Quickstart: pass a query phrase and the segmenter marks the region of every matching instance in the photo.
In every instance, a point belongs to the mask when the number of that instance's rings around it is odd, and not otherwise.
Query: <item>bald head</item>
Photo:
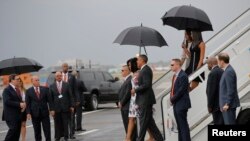
[[[78,72],[75,70],[74,69],[71,73],[73,76],[78,77]]]
[[[58,71],[55,73],[55,77],[56,81],[60,82],[62,79],[62,72]]]
[[[39,87],[40,85],[40,81],[38,76],[37,75],[33,75],[31,79],[32,83],[34,87]]]
[[[69,68],[67,63],[63,63],[62,66],[62,70],[65,74],[66,73],[68,72],[68,68]]]
[[[207,61],[207,63],[215,65],[218,65],[218,62],[216,57],[209,57]]]
[[[213,67],[218,65],[218,62],[216,57],[209,57],[207,60],[207,65],[209,70],[212,70]]]

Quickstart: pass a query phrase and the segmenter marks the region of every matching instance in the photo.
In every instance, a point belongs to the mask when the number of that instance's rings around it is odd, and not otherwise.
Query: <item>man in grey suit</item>
[[[187,115],[188,109],[191,108],[191,104],[189,94],[189,85],[188,76],[181,68],[181,60],[179,59],[172,59],[171,64],[171,70],[175,73],[172,79],[172,86],[170,96],[170,100],[173,106],[174,114],[177,123],[178,131],[178,141],[191,141],[190,135],[189,124],[188,126]]]
[[[133,96],[136,92],[136,104],[138,105],[139,119],[139,124],[140,128],[139,133],[137,139],[137,141],[144,141],[145,133],[146,135],[146,131],[148,128],[150,132],[156,141],[163,141],[163,137],[162,137],[161,133],[156,125],[155,121],[153,118],[153,106],[156,102],[156,101],[153,89],[152,90],[152,85],[153,73],[151,69],[147,64],[149,58],[145,55],[139,55],[137,61],[137,65],[140,70],[140,73],[138,79],[138,85],[139,85],[136,89],[132,88],[131,93]]]
[[[225,71],[224,72],[221,78],[220,83],[219,101],[220,109],[221,109],[224,121],[225,124],[228,125],[236,124],[236,108],[240,106],[240,104],[237,89],[237,77],[235,72],[233,68],[229,63],[230,59],[229,55],[225,53],[220,53],[218,56],[218,61],[220,68],[221,68]]]
[[[210,57],[209,59],[208,57],[207,64],[208,68],[210,71],[209,75],[208,76],[206,92],[207,96],[207,102],[208,112],[211,113],[212,113],[213,119],[214,124],[217,125],[221,125],[224,123],[223,120],[222,112],[220,111],[219,102],[219,86],[221,77],[223,73],[223,71],[222,69],[218,67],[218,62],[216,58],[214,57]]]
[[[55,74],[56,82],[50,86],[50,104],[51,114],[54,118],[55,126],[55,135],[56,141],[59,141],[62,135],[64,136],[64,140],[67,141],[69,136],[68,127],[69,118],[70,112],[73,112],[74,110],[74,104],[70,87],[68,83],[62,81],[62,73],[60,72],[56,72]]]
[[[124,65],[122,68],[121,72],[122,74],[123,79],[124,77],[124,81],[119,91],[119,103],[118,107],[119,106],[121,110],[121,114],[125,130],[126,134],[127,133],[128,121],[128,117],[130,101],[131,95],[130,91],[132,88],[131,80],[132,76],[130,75],[130,71],[127,65]]]

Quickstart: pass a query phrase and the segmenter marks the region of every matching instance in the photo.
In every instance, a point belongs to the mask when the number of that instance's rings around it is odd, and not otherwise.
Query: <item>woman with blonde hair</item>
[[[21,141],[26,141],[26,122],[27,118],[26,109],[25,109],[21,111],[21,121],[22,119],[21,128]],[[25,101],[25,96],[26,90],[24,86],[23,82],[20,78],[20,82],[19,85],[20,83],[19,88],[21,92],[22,100],[24,103]]]

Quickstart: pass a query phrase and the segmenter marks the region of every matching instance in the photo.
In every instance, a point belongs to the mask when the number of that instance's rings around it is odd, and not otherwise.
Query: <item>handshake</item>
[[[25,102],[21,102],[20,104],[21,112],[24,112],[26,108],[26,103]]]

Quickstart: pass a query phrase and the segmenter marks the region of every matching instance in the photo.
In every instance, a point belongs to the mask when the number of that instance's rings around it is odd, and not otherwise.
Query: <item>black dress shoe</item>
[[[83,129],[79,128],[81,129],[76,129],[76,131],[86,131],[86,129]]]

